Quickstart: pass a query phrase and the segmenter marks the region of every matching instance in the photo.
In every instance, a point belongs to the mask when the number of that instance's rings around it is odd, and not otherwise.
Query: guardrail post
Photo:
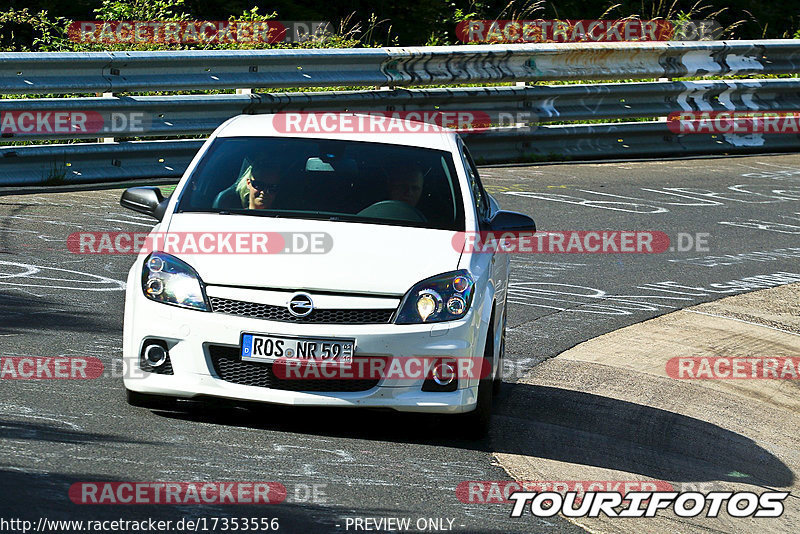
[[[527,86],[527,82],[523,81],[516,81],[514,84],[515,87],[523,87],[523,88]],[[518,123],[514,123],[514,127],[519,128],[526,126],[526,124],[525,123],[517,122]]]
[[[106,137],[104,138],[100,138],[98,141],[102,143],[113,143],[117,140],[113,137]],[[97,96],[100,96],[104,98],[111,98],[114,96],[112,92],[105,92],[101,93],[97,93]]]
[[[663,78],[658,78],[658,82],[669,82],[673,80],[670,78],[665,78],[661,77]],[[659,122],[667,122],[668,117],[664,116],[659,116],[658,119]]]

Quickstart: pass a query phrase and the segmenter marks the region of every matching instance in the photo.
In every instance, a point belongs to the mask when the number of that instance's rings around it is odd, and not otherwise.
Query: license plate
[[[241,350],[241,360],[246,361],[260,361],[271,362],[279,358],[287,358],[323,361],[334,361],[348,363],[352,362],[355,345],[355,339],[344,339],[278,336],[263,334],[252,334],[246,333],[242,335]]]

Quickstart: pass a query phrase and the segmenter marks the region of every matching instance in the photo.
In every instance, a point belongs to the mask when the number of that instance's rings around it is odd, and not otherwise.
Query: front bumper
[[[483,343],[479,342],[479,317],[472,309],[462,321],[423,325],[372,324],[366,325],[288,323],[191,310],[154,302],[144,297],[136,277],[131,276],[129,280],[126,298],[123,355],[126,370],[124,382],[126,388],[136,392],[187,398],[205,396],[288,405],[389,408],[400,411],[442,413],[460,413],[474,410],[477,399],[477,379],[459,380],[459,389],[451,392],[422,392],[423,380],[381,379],[376,386],[364,391],[338,392],[291,391],[239,384],[221,379],[213,367],[209,346],[239,347],[241,332],[294,336],[355,338],[356,342],[355,357],[439,357],[460,358],[479,357],[483,355]],[[141,371],[139,360],[140,348],[148,337],[166,340],[174,375],[164,375]]]

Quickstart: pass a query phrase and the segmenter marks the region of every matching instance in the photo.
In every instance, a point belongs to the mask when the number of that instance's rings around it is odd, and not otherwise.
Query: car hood
[[[267,247],[270,253],[203,254],[180,252],[174,254],[192,266],[206,284],[279,289],[391,295],[403,295],[417,282],[434,275],[457,269],[461,251],[453,247],[455,232],[451,231],[359,223],[269,218],[260,216],[182,213],[173,215],[169,223],[168,233],[210,233],[216,236],[232,233],[268,233]],[[318,249],[328,249],[321,253],[285,253],[291,239],[297,239],[297,244],[302,246],[302,238],[293,236],[317,234]],[[272,253],[281,242],[285,252]],[[284,239],[277,238],[273,233],[280,233]],[[230,242],[235,246],[235,236]]]

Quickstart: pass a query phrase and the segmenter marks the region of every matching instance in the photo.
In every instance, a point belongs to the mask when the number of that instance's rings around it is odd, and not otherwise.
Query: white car
[[[285,135],[274,128],[272,114],[231,118],[213,133],[190,164],[173,194],[166,200],[155,187],[132,187],[122,194],[121,205],[161,220],[150,236],[177,236],[174,242],[207,233],[219,241],[227,234],[282,236],[284,248],[270,251],[183,248],[178,252],[165,247],[140,252],[128,275],[124,323],[125,388],[130,405],[161,408],[181,399],[208,397],[291,405],[377,408],[447,414],[474,435],[484,432],[490,419],[492,398],[501,381],[509,265],[508,254],[464,251],[465,236],[475,232],[536,231],[531,217],[501,210],[481,185],[475,165],[457,133],[443,129],[435,132],[382,134],[346,133]],[[346,367],[363,360],[421,358],[434,362],[422,376],[339,376],[335,379],[296,379],[277,372],[274,365],[296,358],[307,364],[319,359]],[[484,366],[480,375],[456,372],[460,359],[480,358]],[[316,239],[317,251],[303,246]]]

